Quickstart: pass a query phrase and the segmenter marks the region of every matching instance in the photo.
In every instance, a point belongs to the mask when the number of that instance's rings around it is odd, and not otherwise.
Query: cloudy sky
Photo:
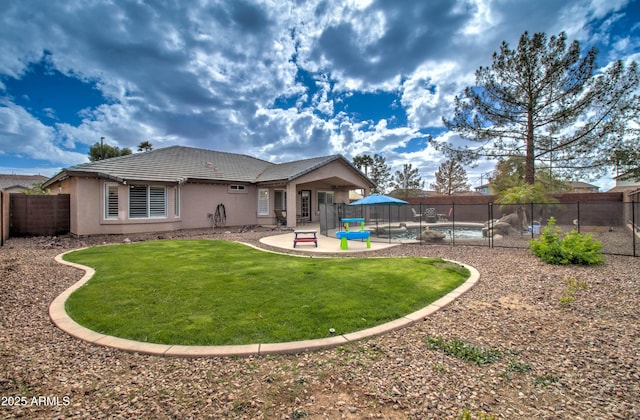
[[[180,145],[246,154],[276,162],[340,153],[349,159],[358,154],[383,154],[394,171],[407,162],[418,168],[428,186],[443,158],[427,143],[427,135],[454,137],[443,129],[441,118],[451,116],[454,96],[474,81],[474,71],[481,65],[491,65],[491,56],[505,40],[514,48],[523,32],[543,32],[550,36],[565,30],[570,40],[578,39],[584,49],[597,45],[601,64],[617,59],[640,61],[640,0],[403,0],[324,0],[116,1],[3,1],[0,17],[0,173],[55,175],[60,169],[87,161],[88,147],[104,137],[107,144],[135,149],[141,141],[150,141],[155,148]],[[487,162],[466,170],[474,187],[495,164]],[[605,189],[612,186],[610,180],[593,182]]]

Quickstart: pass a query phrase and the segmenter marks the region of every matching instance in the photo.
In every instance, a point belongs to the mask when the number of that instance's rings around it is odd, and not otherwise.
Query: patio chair
[[[422,216],[422,214],[416,212],[416,211],[412,206],[411,211],[412,211],[414,220],[418,221],[421,220]]]
[[[438,221],[450,221],[448,220],[452,217],[453,211],[453,207],[451,207],[448,214],[437,214]]]
[[[425,221],[428,223],[433,223],[437,222],[438,219],[437,212],[435,208],[427,208],[425,211]]]
[[[284,210],[274,210],[274,212],[276,217],[277,225],[282,226],[287,226],[286,211]]]

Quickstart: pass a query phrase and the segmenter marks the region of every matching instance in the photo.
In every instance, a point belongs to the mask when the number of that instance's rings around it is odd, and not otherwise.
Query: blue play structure
[[[341,240],[340,246],[342,250],[348,250],[348,239],[366,239],[367,248],[371,248],[370,239],[370,232],[364,230],[365,220],[364,218],[342,218],[341,221],[345,228],[345,231],[340,231],[336,232],[336,238]],[[360,231],[349,231],[349,223],[360,223]]]

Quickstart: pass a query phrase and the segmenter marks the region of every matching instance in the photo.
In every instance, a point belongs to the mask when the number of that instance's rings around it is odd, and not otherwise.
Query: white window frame
[[[165,186],[149,185],[131,185],[129,189],[129,200],[128,207],[129,219],[158,219],[167,217],[167,192]],[[132,214],[132,192],[137,191],[138,197],[133,197],[136,202],[137,209],[137,214]],[[144,194],[142,194],[142,190],[144,187]]]
[[[152,185],[148,186],[149,208],[149,218],[167,218],[167,191],[166,187],[162,186],[155,186]]]
[[[269,189],[260,188],[258,191],[258,215],[263,216],[269,216]]]
[[[119,217],[118,198],[119,200],[118,187],[118,183],[104,183],[104,199],[103,216],[104,220],[117,220]],[[115,191],[114,195],[110,194],[110,192],[114,192]],[[115,214],[113,211],[115,208]]]
[[[237,184],[232,184],[228,186],[228,193],[234,193],[238,194],[242,193],[246,193],[248,192],[245,185]]]
[[[175,188],[174,186],[174,217],[177,218],[181,217],[181,188],[180,186],[176,186]]]

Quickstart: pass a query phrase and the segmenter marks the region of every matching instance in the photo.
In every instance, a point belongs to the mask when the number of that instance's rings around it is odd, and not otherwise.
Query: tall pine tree
[[[401,196],[408,197],[415,194],[418,191],[424,188],[424,182],[420,176],[418,168],[413,168],[411,163],[407,164],[404,164],[402,171],[398,170],[395,172],[395,176],[393,181],[393,185],[399,192]]]
[[[435,183],[430,184],[431,188],[440,194],[449,196],[455,194],[469,191],[470,185],[467,178],[467,174],[464,168],[457,162],[451,159],[449,159],[441,164],[435,175],[436,179]]]
[[[443,141],[434,143],[436,148],[465,165],[480,158],[503,159],[521,155],[525,161],[525,183],[534,184],[536,162],[543,162],[561,177],[585,175],[594,177],[603,173],[611,167],[611,150],[616,150],[625,139],[628,123],[635,115],[639,98],[636,93],[639,83],[637,63],[632,61],[626,68],[622,61],[615,62],[600,71],[596,50],[592,48],[583,55],[577,40],[567,46],[565,32],[547,39],[544,33],[537,33],[530,37],[526,31],[521,37],[517,49],[510,49],[505,41],[498,52],[494,53],[492,66],[477,69],[475,86],[468,87],[455,100],[455,114],[451,120],[443,119],[445,126],[467,140],[469,144],[454,146]]]

